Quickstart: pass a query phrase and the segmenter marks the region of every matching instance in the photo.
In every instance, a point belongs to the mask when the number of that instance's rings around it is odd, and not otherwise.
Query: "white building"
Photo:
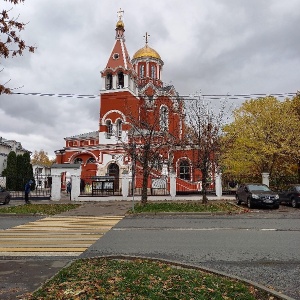
[[[50,187],[51,183],[51,167],[49,167],[42,165],[32,165],[35,182],[36,183],[36,187],[41,189],[48,188]]]
[[[7,167],[7,157],[10,152],[13,151],[18,155],[20,154],[22,155],[27,152],[32,153],[22,147],[21,143],[14,140],[9,140],[5,139],[2,137],[0,137],[0,176],[5,168]]]

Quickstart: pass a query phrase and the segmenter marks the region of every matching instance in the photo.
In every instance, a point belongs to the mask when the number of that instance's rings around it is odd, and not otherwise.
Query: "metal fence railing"
[[[169,182],[168,178],[164,176],[160,177],[149,176],[147,184],[147,195],[152,196],[165,196],[170,195],[169,186]],[[133,187],[134,189],[134,195],[139,196],[143,195],[142,194],[143,186],[143,178],[140,176],[135,176],[134,187],[132,183],[132,179],[129,183],[129,189],[128,193],[131,197],[133,194]]]
[[[88,177],[82,177],[80,181],[80,196],[90,196],[95,197],[112,196],[116,195],[117,196],[122,195],[122,183],[120,178],[112,176],[90,176]]]
[[[25,199],[25,186],[28,181],[32,180],[33,182],[29,196],[30,199],[35,200],[46,200],[50,199],[51,195],[51,185],[52,181],[50,176],[43,175],[39,175],[38,179],[34,178],[28,178],[14,177],[0,177],[0,185],[4,188],[9,191],[13,200]]]

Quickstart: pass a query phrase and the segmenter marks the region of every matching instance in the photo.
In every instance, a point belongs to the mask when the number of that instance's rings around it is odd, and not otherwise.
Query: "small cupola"
[[[116,24],[116,39],[124,39],[125,36],[124,35],[125,30],[124,25],[124,23],[122,19],[122,13],[123,13],[125,12],[120,9],[118,12],[118,16],[119,18]]]

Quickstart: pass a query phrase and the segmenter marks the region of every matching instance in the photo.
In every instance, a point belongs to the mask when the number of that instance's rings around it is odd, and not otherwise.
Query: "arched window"
[[[74,164],[80,164],[84,161],[80,158],[77,158],[74,160]]]
[[[151,68],[151,78],[155,79],[156,77],[156,69],[154,65],[152,65]]]
[[[109,120],[106,121],[107,131],[106,138],[110,139],[112,135],[113,128],[112,126],[112,122]]]
[[[117,138],[121,138],[122,134],[122,120],[117,120],[116,127],[117,132],[116,133]]]
[[[87,160],[87,164],[94,163],[96,162],[95,158],[91,157]]]
[[[187,160],[183,160],[180,162],[179,171],[179,177],[182,179],[189,180],[191,179],[190,170],[190,165],[188,161]]]
[[[145,75],[145,69],[144,65],[141,65],[140,68],[140,78],[143,78]]]
[[[108,90],[112,89],[112,74],[108,73],[106,77],[106,89]]]
[[[119,72],[118,75],[118,88],[123,88],[124,86],[124,76],[123,72]]]
[[[166,106],[162,106],[160,109],[160,127],[161,131],[166,131],[168,128],[168,108]]]

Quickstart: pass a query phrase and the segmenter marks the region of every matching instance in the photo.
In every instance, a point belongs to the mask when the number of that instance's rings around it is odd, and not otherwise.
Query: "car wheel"
[[[6,197],[3,204],[9,204],[10,200],[10,198],[11,197],[7,196]]]
[[[248,197],[247,201],[247,205],[249,209],[252,209],[253,208],[253,204],[250,197],[249,199]]]
[[[272,207],[275,209],[279,209],[279,204],[277,204]]]
[[[241,200],[239,198],[237,194],[236,197],[236,204],[239,205],[241,204]]]
[[[294,199],[291,199],[291,204],[293,208],[297,208],[298,204],[296,200],[297,199],[292,198]]]

